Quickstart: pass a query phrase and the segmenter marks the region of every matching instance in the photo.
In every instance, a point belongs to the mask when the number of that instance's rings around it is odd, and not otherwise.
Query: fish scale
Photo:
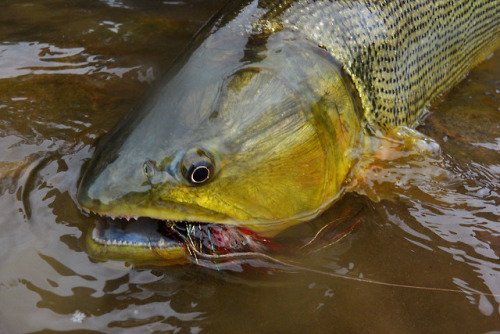
[[[358,91],[367,121],[385,130],[397,126],[415,126],[421,118],[425,107],[435,98],[448,90],[465,77],[470,68],[482,60],[497,48],[500,42],[500,5],[498,0],[478,1],[325,1],[300,0],[296,1],[266,1],[265,5],[269,10],[262,18],[267,20],[280,19],[283,30],[288,28],[298,32],[308,39],[327,49],[329,53],[339,60],[350,75]]]

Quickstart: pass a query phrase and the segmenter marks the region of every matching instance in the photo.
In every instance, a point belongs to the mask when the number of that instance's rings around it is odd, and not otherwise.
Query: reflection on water
[[[105,62],[99,61],[95,55],[84,54],[84,48],[59,48],[46,43],[28,42],[21,42],[14,44],[2,44],[0,47],[0,67],[1,79],[9,78],[31,74],[75,74],[80,75],[101,72],[114,74],[120,77],[127,72],[133,70],[133,68],[109,68]]]
[[[500,330],[500,296],[480,296],[469,292],[500,293],[500,80],[500,53],[479,67],[463,83],[434,108],[420,130],[440,143],[443,153],[440,159],[418,157],[389,161],[376,171],[371,185],[386,197],[377,203],[364,196],[351,193],[316,221],[297,226],[279,236],[284,242],[303,244],[315,236],[322,227],[335,220],[310,252],[300,252],[286,260],[313,269],[393,283],[463,290],[462,294],[373,285],[285,267],[255,259],[219,271],[195,266],[160,268],[133,268],[121,262],[95,262],[84,252],[84,239],[94,220],[82,214],[75,205],[76,184],[83,164],[91,157],[95,139],[110,129],[139,97],[148,84],[171,62],[196,30],[223,1],[120,1],[91,2],[27,1],[3,1],[0,6],[0,211],[0,333],[82,329],[109,332],[133,331],[248,332],[436,332],[488,332]],[[335,237],[363,218],[344,239]]]

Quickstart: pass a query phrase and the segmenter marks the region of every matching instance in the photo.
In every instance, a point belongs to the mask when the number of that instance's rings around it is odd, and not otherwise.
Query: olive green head
[[[146,216],[166,220],[237,224],[268,235],[273,234],[292,224],[309,219],[321,212],[343,191],[343,183],[355,157],[353,151],[359,137],[360,127],[356,103],[353,97],[349,80],[335,60],[319,47],[275,34],[268,39],[265,46],[253,49],[252,57],[231,48],[198,47],[173,70],[144,102],[118,125],[108,137],[102,140],[79,188],[78,200],[83,207],[92,211],[116,217],[135,217]],[[217,43],[209,39],[204,44]]]

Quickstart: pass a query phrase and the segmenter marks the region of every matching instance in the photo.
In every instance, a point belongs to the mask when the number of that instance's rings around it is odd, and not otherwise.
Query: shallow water
[[[318,332],[364,332],[383,333],[460,332],[477,333],[500,332],[500,78],[500,53],[475,69],[465,81],[435,106],[419,130],[438,141],[443,151],[440,159],[417,156],[383,163],[369,183],[383,198],[377,203],[362,195],[349,194],[316,221],[298,226],[280,235],[289,242],[304,243],[329,222],[336,221],[317,244],[314,252],[299,252],[289,260],[314,271],[305,271],[255,259],[220,270],[191,265],[161,268],[134,268],[122,262],[97,262],[86,256],[84,239],[95,220],[80,213],[75,203],[76,185],[83,165],[92,155],[95,140],[112,127],[177,55],[200,26],[224,1],[162,1],[2,1],[0,5],[0,212],[0,332],[13,333],[82,330],[89,332],[175,332]],[[328,272],[406,285],[459,290],[463,293],[384,286],[328,276]],[[361,219],[347,236],[339,240],[334,237]],[[498,296],[473,294],[480,291]]]

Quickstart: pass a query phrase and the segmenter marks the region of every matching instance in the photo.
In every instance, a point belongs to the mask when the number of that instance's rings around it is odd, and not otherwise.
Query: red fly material
[[[200,224],[189,229],[188,234],[188,240],[190,239],[193,245],[201,245],[198,250],[204,253],[215,254],[220,255],[232,253],[263,252],[275,251],[279,250],[279,245],[275,244],[269,239],[247,229],[240,227],[228,225]]]
[[[354,229],[364,218],[359,218],[353,224],[352,222],[359,212],[352,213],[352,210],[347,210],[344,214],[326,224],[306,244],[296,245],[291,245],[268,238],[246,228],[234,225],[218,224],[190,223],[185,222],[179,223],[165,223],[162,233],[166,236],[177,241],[185,250],[187,255],[193,256],[195,259],[202,255],[215,256],[257,253],[264,254],[274,254],[293,253],[298,251],[311,253],[322,250],[335,244],[351,233]]]
[[[292,253],[297,251],[316,252],[331,246],[340,241],[353,231],[358,224],[363,221],[363,217],[358,219],[346,229],[338,233],[338,227],[344,225],[349,219],[345,219],[346,217],[353,218],[349,209],[345,214],[322,227],[310,241],[305,244],[298,246],[288,246],[261,235],[246,228],[232,225],[213,224],[191,223],[180,223],[170,226],[165,226],[164,233],[169,237],[177,241],[185,249],[187,254],[195,256],[197,254],[216,255],[222,255],[244,253],[262,253],[266,254],[273,253]]]
[[[257,233],[242,227],[228,225],[192,223],[178,223],[170,226],[166,225],[162,233],[180,243],[188,254],[195,255],[195,253],[200,253],[210,255],[222,255],[236,253],[279,252],[282,247],[268,238],[264,237]]]

